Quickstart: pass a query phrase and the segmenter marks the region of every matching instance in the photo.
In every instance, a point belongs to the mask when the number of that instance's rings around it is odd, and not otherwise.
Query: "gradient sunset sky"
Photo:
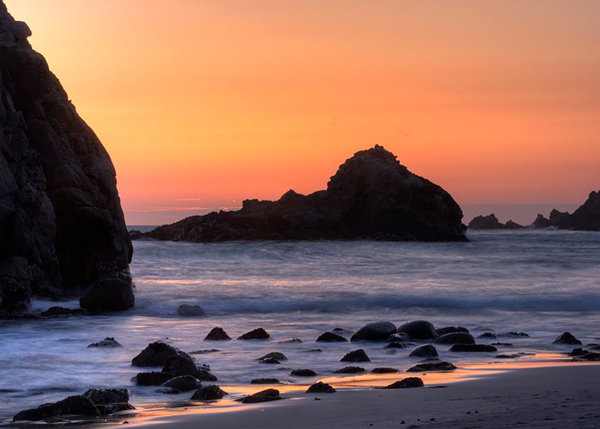
[[[488,204],[582,204],[589,192],[600,188],[600,1],[510,1],[254,0],[5,0],[13,16],[28,23],[33,32],[32,46],[44,55],[84,119],[92,126],[110,153],[117,169],[119,189],[128,224],[159,224],[222,207],[237,207],[244,198],[276,199],[290,188],[305,194],[323,188],[338,166],[355,152],[381,143],[412,171],[445,187],[462,206]]]

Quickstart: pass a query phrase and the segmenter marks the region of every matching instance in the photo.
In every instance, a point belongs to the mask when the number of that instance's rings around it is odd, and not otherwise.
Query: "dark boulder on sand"
[[[336,391],[337,390],[330,385],[326,383],[321,382],[317,382],[317,383],[311,385],[306,392],[307,393],[335,393]]]
[[[112,337],[108,337],[103,340],[96,343],[91,343],[93,344],[88,345],[88,348],[100,347],[101,348],[109,348],[122,347],[122,345]]]
[[[312,377],[317,376],[316,372],[310,369],[298,369],[291,371],[291,376],[303,377]]]
[[[270,335],[262,328],[258,328],[254,330],[244,334],[242,336],[238,337],[238,340],[265,340],[270,338]]]
[[[178,315],[186,317],[196,317],[205,316],[206,314],[205,312],[200,306],[196,305],[191,305],[183,304],[178,307],[177,312]]]
[[[66,415],[72,415],[92,417],[98,417],[102,414],[91,399],[83,395],[75,395],[54,403],[50,403],[44,404],[35,409],[25,410],[20,412],[14,416],[13,421],[39,421],[55,417]]]
[[[262,378],[258,379],[254,379],[249,383],[252,384],[281,384],[281,383],[278,379],[272,378]]]
[[[341,369],[334,371],[334,373],[339,374],[354,374],[361,373],[365,372],[365,369],[361,367],[353,366],[348,366]]]
[[[209,385],[200,387],[192,396],[190,400],[201,401],[209,401],[222,399],[228,393],[222,390],[219,386],[215,385]]]
[[[453,364],[446,362],[422,362],[408,369],[407,372],[420,372],[443,371],[451,371],[457,369]]]
[[[454,332],[439,336],[433,341],[437,344],[444,344],[448,345],[455,344],[475,344],[475,340],[473,336],[469,333],[461,332]]]
[[[451,352],[498,352],[495,346],[484,344],[454,344],[450,349]]]
[[[241,399],[241,402],[246,403],[259,403],[266,402],[283,399],[280,395],[280,392],[276,389],[267,389],[245,397],[245,398]]]
[[[438,353],[436,348],[432,345],[423,345],[414,349],[409,355],[410,357],[427,358],[433,358],[438,357]]]
[[[570,333],[566,332],[562,334],[551,344],[577,345],[581,345],[583,343],[575,337]]]
[[[132,365],[140,367],[163,366],[169,357],[176,356],[182,352],[173,346],[160,342],[155,342],[149,344],[145,349],[132,359]]]
[[[360,349],[349,352],[339,361],[342,362],[370,362],[370,360],[366,353],[363,349]]]
[[[424,384],[421,378],[415,377],[410,377],[399,381],[397,381],[389,385],[382,388],[383,389],[393,389],[414,388],[423,387]]]
[[[382,321],[368,324],[359,329],[356,333],[352,335],[351,340],[352,342],[357,341],[385,341],[388,337],[396,332],[396,327],[393,323],[389,322],[384,322]]]
[[[100,313],[107,312],[124,311],[133,307],[135,302],[135,298],[132,287],[130,282],[119,279],[104,279],[94,286],[85,294],[80,299],[80,306],[84,309],[92,313]]]
[[[116,172],[108,154],[91,128],[82,120],[56,76],[51,72],[44,57],[33,50],[27,39],[32,34],[27,24],[14,20],[0,0],[0,314],[27,311],[32,297],[57,298],[82,294],[102,280],[119,278],[131,285],[129,270],[133,249],[126,228],[116,184]]]
[[[240,240],[373,239],[396,241],[467,241],[462,222],[463,213],[458,205],[448,193],[437,185],[412,173],[398,162],[395,156],[379,145],[370,149],[358,152],[344,163],[328,183],[327,189],[305,196],[290,190],[277,201],[245,200],[240,211],[215,212],[202,216],[193,216],[170,225],[161,226],[143,235],[161,240],[209,242]]]
[[[316,342],[348,342],[348,340],[342,336],[334,333],[332,332],[326,332],[322,334],[317,338]]]
[[[84,396],[92,400],[98,409],[101,415],[112,414],[120,411],[136,409],[129,402],[129,392],[125,389],[90,389],[84,393]]]
[[[428,340],[436,338],[436,331],[434,327],[430,322],[422,320],[418,320],[405,323],[398,328],[398,332],[404,332],[412,338],[410,339],[421,340]]]
[[[219,341],[228,340],[232,340],[224,330],[223,328],[219,327],[214,327],[205,338],[205,340]]]

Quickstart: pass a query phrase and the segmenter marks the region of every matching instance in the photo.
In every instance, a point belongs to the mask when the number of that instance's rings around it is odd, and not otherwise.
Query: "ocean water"
[[[500,338],[515,345],[499,352],[523,352],[566,351],[570,348],[550,345],[554,338],[568,330],[585,343],[600,343],[600,233],[522,230],[516,231],[469,232],[470,243],[397,243],[362,241],[268,242],[242,242],[211,244],[136,241],[132,271],[136,285],[136,307],[131,311],[108,316],[82,317],[36,321],[0,321],[0,422],[6,422],[15,412],[97,387],[124,387],[132,390],[131,402],[137,406],[189,399],[190,393],[165,397],[157,393],[155,387],[137,387],[132,378],[143,369],[131,367],[131,359],[150,342],[162,340],[188,352],[218,348],[217,352],[195,355],[199,361],[208,364],[223,386],[246,384],[253,378],[273,377],[288,382],[311,382],[289,376],[291,368],[312,368],[321,378],[346,365],[338,362],[347,351],[363,347],[373,362],[359,365],[369,369],[386,366],[405,370],[419,361],[408,357],[409,349],[392,353],[380,343],[314,343],[319,334],[337,327],[353,331],[372,321],[387,320],[399,325],[407,320],[428,319],[437,327],[460,325],[469,328],[475,336],[485,332],[524,331],[530,338]],[[272,335],[271,341],[202,341],[214,326],[222,326],[233,338],[260,326]],[[442,359],[457,363],[493,361],[496,354],[450,353],[447,345],[438,347]],[[180,304],[198,304],[208,313],[204,318],[183,318],[175,314]],[[281,365],[261,365],[254,360],[271,351],[281,351],[290,359]],[[87,348],[90,343],[114,336],[124,347],[115,349]],[[33,307],[39,311],[57,303],[35,302]],[[303,343],[280,343],[295,337]],[[77,301],[59,304],[77,308]]]

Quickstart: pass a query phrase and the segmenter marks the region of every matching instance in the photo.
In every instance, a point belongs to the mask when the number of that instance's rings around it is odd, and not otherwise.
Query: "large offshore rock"
[[[561,212],[554,210],[550,213],[549,221],[551,225],[560,229],[600,231],[600,192],[591,192],[585,203],[581,206],[572,214]]]
[[[521,229],[525,227],[518,224],[511,220],[509,220],[506,224],[500,223],[495,214],[491,214],[487,216],[478,216],[474,218],[468,225],[469,229],[483,230],[498,229]]]
[[[215,212],[202,216],[193,216],[173,224],[159,227],[143,235],[162,240],[209,242],[236,240],[373,239],[387,240],[450,241],[467,241],[462,220],[463,214],[459,206],[445,190],[429,181],[412,173],[397,161],[394,155],[377,144],[371,149],[358,152],[343,164],[329,182],[326,190],[307,195],[302,195],[290,190],[277,201],[245,200],[240,211]]]
[[[127,232],[116,186],[116,173],[110,157],[95,134],[79,116],[56,77],[51,73],[45,59],[31,47],[27,40],[31,32],[25,23],[15,21],[0,0],[0,312],[25,311],[32,295],[53,298],[62,295],[79,295],[103,279],[120,278],[130,284],[129,266],[133,249]]]

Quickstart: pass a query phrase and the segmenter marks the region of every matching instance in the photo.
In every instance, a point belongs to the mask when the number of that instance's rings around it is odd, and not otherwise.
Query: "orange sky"
[[[15,19],[27,21],[33,32],[32,45],[46,57],[82,116],[98,134],[115,162],[124,209],[129,224],[167,222],[211,207],[235,207],[242,198],[277,198],[291,187],[302,194],[322,189],[340,164],[356,151],[380,143],[396,154],[404,165],[448,189],[460,204],[582,203],[590,191],[600,187],[600,1],[484,1],[220,0],[4,0]]]

